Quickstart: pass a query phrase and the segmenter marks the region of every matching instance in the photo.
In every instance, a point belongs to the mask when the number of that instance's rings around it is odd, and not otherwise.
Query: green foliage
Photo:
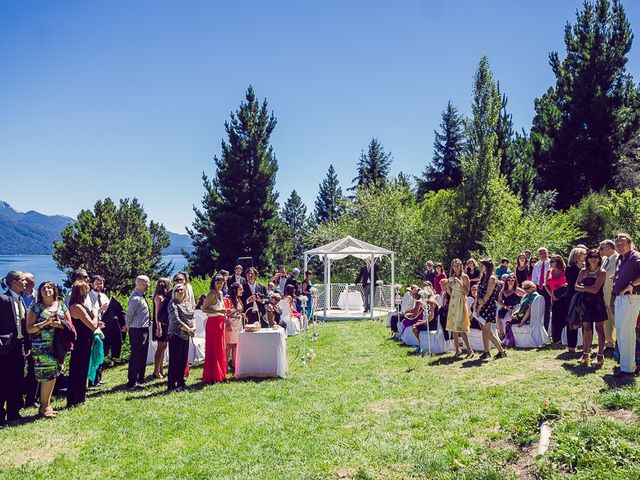
[[[306,213],[306,208],[301,198],[294,189],[285,203],[281,212],[281,217],[282,225],[276,235],[276,256],[279,263],[289,264],[295,261],[300,262],[304,251],[307,247],[305,239],[311,226],[310,221]]]
[[[536,173],[533,164],[533,148],[530,139],[523,130],[522,135],[516,132],[514,137],[509,146],[509,157],[513,165],[509,184],[512,191],[521,198],[523,206],[528,209],[535,195],[535,183]]]
[[[606,209],[610,217],[611,236],[619,232],[624,232],[630,235],[633,239],[640,240],[640,189],[632,191],[628,190],[621,193],[617,193],[613,191],[610,192],[610,202],[606,205]]]
[[[164,227],[160,224],[152,221],[147,224],[147,216],[137,199],[121,199],[118,206],[109,198],[95,202],[94,210],[82,210],[79,214],[76,223],[70,224],[61,232],[62,241],[54,241],[53,257],[59,268],[64,270],[70,275],[76,268],[84,268],[91,274],[101,274],[105,279],[107,289],[124,293],[132,288],[136,276],[142,274],[152,277],[162,276],[169,273],[170,265],[162,264],[162,249],[169,245],[169,238]]]
[[[584,232],[584,235],[577,239],[579,242],[591,247],[597,246],[599,242],[607,238],[611,238],[612,233],[611,216],[609,212],[610,198],[606,193],[590,193],[581,200],[577,205],[570,208],[568,212],[570,219],[578,228]]]
[[[315,202],[315,221],[319,223],[334,222],[342,215],[345,209],[346,200],[339,185],[338,177],[332,164],[330,165],[326,176],[319,186],[319,190],[317,198]]]
[[[203,174],[204,193],[201,210],[194,208],[196,218],[193,223],[193,229],[187,231],[193,240],[195,251],[189,258],[191,271],[196,275],[210,274],[220,268],[231,268],[238,256],[251,256],[257,268],[271,268],[273,261],[273,244],[271,240],[278,223],[277,212],[277,194],[274,190],[275,178],[278,167],[276,158],[270,143],[270,137],[277,123],[276,117],[268,112],[266,99],[261,106],[254,93],[253,88],[249,87],[239,108],[224,125],[228,138],[222,141],[222,154],[213,158],[217,169],[212,180]]]
[[[637,114],[634,109],[636,90],[631,77],[626,71],[627,55],[631,47],[633,35],[623,7],[618,0],[598,0],[594,3],[585,1],[582,10],[577,12],[575,24],[565,26],[566,57],[561,62],[557,52],[550,53],[550,64],[556,79],[556,85],[535,101],[535,115],[531,132],[535,164],[538,174],[538,188],[545,190],[558,190],[559,208],[566,208],[575,203],[590,191],[599,191],[613,186],[618,150],[637,128]]]
[[[393,158],[391,152],[386,153],[382,144],[377,138],[372,138],[368,146],[367,152],[362,151],[360,157],[358,164],[358,176],[351,181],[356,183],[350,190],[365,186],[378,186],[384,184],[387,180],[391,163]]]
[[[462,180],[461,161],[465,145],[465,123],[463,115],[459,114],[457,110],[449,100],[446,108],[442,113],[442,121],[440,125],[440,131],[434,131],[435,136],[433,157],[431,162],[423,173],[421,178],[417,178],[417,195],[421,197],[431,190],[451,189],[458,187]]]

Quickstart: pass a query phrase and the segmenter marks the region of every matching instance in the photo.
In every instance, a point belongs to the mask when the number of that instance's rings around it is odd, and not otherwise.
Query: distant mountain
[[[51,254],[53,240],[60,240],[60,235],[65,226],[75,221],[74,219],[60,215],[48,216],[32,210],[25,213],[14,210],[8,203],[0,201],[0,255],[44,255]],[[179,254],[182,248],[189,252],[193,249],[189,236],[168,232],[171,242],[170,246],[163,250],[163,254]]]

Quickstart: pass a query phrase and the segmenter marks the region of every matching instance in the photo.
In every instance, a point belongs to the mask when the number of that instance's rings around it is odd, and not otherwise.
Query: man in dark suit
[[[4,279],[9,289],[0,298],[0,337],[2,344],[0,348],[0,425],[6,423],[14,423],[20,419],[19,411],[22,406],[22,391],[24,376],[25,356],[30,353],[30,345],[29,338],[26,332],[26,307],[21,296],[26,286],[26,280],[22,272],[10,271]]]
[[[227,282],[227,290],[235,283],[240,283],[244,288],[246,285],[246,280],[243,276],[243,269],[242,265],[236,265],[234,269],[234,274],[228,277]]]
[[[360,270],[356,278],[354,283],[359,284],[357,283],[362,282],[363,289],[364,293],[364,313],[368,313],[371,307],[370,303],[371,297],[371,287],[370,283],[371,277],[371,270],[373,269],[373,282],[375,287],[377,280],[377,269],[374,264],[372,268],[371,263],[369,257],[365,261],[366,264]]]
[[[246,273],[246,284],[243,285],[243,291],[242,300],[246,310],[252,309],[246,313],[248,323],[260,322],[262,327],[265,328],[269,327],[268,321],[264,318],[266,313],[265,302],[267,299],[267,290],[265,286],[256,282],[257,271],[254,267],[250,267]]]

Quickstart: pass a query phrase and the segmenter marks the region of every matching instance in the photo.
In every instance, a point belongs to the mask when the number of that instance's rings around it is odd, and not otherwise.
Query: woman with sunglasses
[[[196,330],[194,320],[195,311],[188,301],[188,295],[186,285],[179,283],[173,290],[171,300],[168,307],[169,313],[168,338],[169,348],[168,390],[182,390],[185,386],[185,380],[184,371],[188,358],[190,338],[194,336]]]
[[[562,331],[565,326],[566,321],[567,307],[565,300],[565,296],[567,292],[566,267],[563,259],[561,255],[550,255],[549,268],[546,276],[544,287],[551,301],[551,307],[552,337],[554,342],[561,342]],[[572,348],[569,344],[569,351],[575,351],[575,343]]]
[[[593,323],[598,335],[598,352],[594,366],[602,367],[604,362],[604,351],[606,344],[606,339],[604,327],[604,322],[608,319],[604,299],[603,289],[606,278],[606,272],[602,267],[602,258],[598,249],[591,249],[586,256],[586,265],[580,272],[574,288],[576,292],[582,292],[584,311],[582,327],[583,331],[583,352],[579,364],[590,366],[591,360],[590,350],[593,338]]]
[[[205,357],[202,380],[205,383],[211,383],[225,381],[227,373],[227,366],[224,331],[225,333],[225,317],[227,313],[223,299],[222,290],[225,284],[224,279],[221,275],[216,275],[211,281],[210,290],[202,307],[202,311],[208,315],[205,327]]]
[[[483,259],[481,263],[482,276],[478,286],[478,295],[476,307],[478,312],[478,317],[481,324],[482,335],[484,351],[479,358],[482,360],[491,358],[490,348],[490,341],[498,349],[498,353],[495,358],[498,359],[507,357],[499,339],[492,328],[492,324],[496,323],[496,316],[497,310],[496,303],[496,299],[498,295],[498,282],[494,272],[494,262],[490,259]]]
[[[524,290],[519,287],[517,272],[510,274],[499,293],[497,302],[500,307],[498,314],[498,320],[497,324],[498,330],[501,336],[505,336],[505,323],[509,321],[515,308],[520,302],[521,299],[525,294]]]
[[[518,256],[516,262],[516,266],[513,273],[517,281],[518,285],[522,285],[525,281],[529,279],[531,274],[531,268],[527,261],[526,255],[523,253]]]
[[[521,299],[519,305],[514,309],[514,313],[505,324],[505,338],[503,342],[503,346],[508,347],[516,347],[515,340],[512,330],[514,327],[519,328],[530,322],[531,314],[531,306],[533,302],[539,295],[537,292],[537,288],[534,282],[528,280],[523,283],[522,288],[525,294]]]

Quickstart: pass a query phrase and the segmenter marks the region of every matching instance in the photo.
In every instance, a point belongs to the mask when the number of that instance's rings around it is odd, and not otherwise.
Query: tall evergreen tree
[[[590,190],[596,191],[613,186],[617,152],[636,127],[637,115],[630,115],[630,108],[636,92],[631,77],[626,70],[627,56],[632,44],[633,34],[620,0],[598,0],[594,2],[586,1],[577,13],[575,25],[566,24],[564,37],[566,56],[561,62],[557,52],[552,52],[549,57],[552,70],[556,77],[556,85],[535,101],[535,115],[531,132],[534,149],[533,154],[540,189],[558,191],[558,207],[564,208],[576,202]],[[572,181],[566,181],[569,174]]]
[[[285,203],[282,210],[281,215],[283,223],[290,229],[293,246],[293,256],[297,259],[301,258],[305,245],[304,241],[309,229],[309,220],[307,216],[307,209],[302,200],[294,189]]]
[[[462,180],[461,159],[464,150],[465,138],[464,118],[449,101],[446,108],[442,113],[442,121],[440,125],[440,131],[435,131],[434,150],[432,161],[423,173],[421,178],[417,178],[417,196],[422,197],[427,191],[456,188]]]
[[[506,187],[500,175],[500,160],[497,145],[497,128],[502,102],[493,77],[487,57],[483,56],[480,61],[479,66],[474,78],[472,109],[472,119],[468,122],[466,150],[462,162],[463,181],[457,191],[456,198],[455,213],[459,218],[459,222],[454,223],[448,252],[450,257],[466,258],[470,252],[479,249],[483,234],[491,220],[494,206],[493,195],[495,191]]]
[[[512,151],[511,147],[514,135],[512,115],[507,110],[508,99],[506,95],[500,91],[500,86],[498,81],[497,86],[498,95],[501,97],[501,107],[496,128],[497,140],[496,147],[499,152],[500,164],[500,173],[505,176],[508,184],[511,184],[512,180],[513,171],[515,167],[514,159],[511,155]]]
[[[344,212],[344,208],[345,200],[333,165],[330,165],[326,176],[319,186],[319,190],[317,198],[315,202],[315,219],[318,223],[335,222]]]
[[[514,165],[509,180],[509,185],[514,193],[520,197],[523,207],[527,208],[531,205],[535,192],[535,180],[536,174],[534,166],[532,153],[533,149],[530,139],[524,130],[521,134],[516,132],[512,141],[509,147],[509,156]]]
[[[204,193],[201,210],[194,207],[196,218],[193,223],[193,229],[187,230],[196,249],[189,258],[192,271],[195,275],[212,274],[216,269],[233,267],[237,257],[250,255],[259,269],[272,267],[273,258],[273,246],[270,240],[278,221],[277,194],[274,190],[277,162],[273,149],[269,142],[277,121],[273,113],[268,112],[266,99],[261,106],[250,85],[239,108],[224,125],[228,138],[222,141],[222,155],[213,157],[217,172],[211,180],[203,173]]]
[[[368,146],[367,152],[362,151],[358,165],[358,176],[351,181],[356,184],[349,189],[353,190],[358,187],[363,186],[379,185],[386,182],[388,176],[391,163],[393,158],[391,152],[386,153],[382,144],[377,138],[372,138]]]

